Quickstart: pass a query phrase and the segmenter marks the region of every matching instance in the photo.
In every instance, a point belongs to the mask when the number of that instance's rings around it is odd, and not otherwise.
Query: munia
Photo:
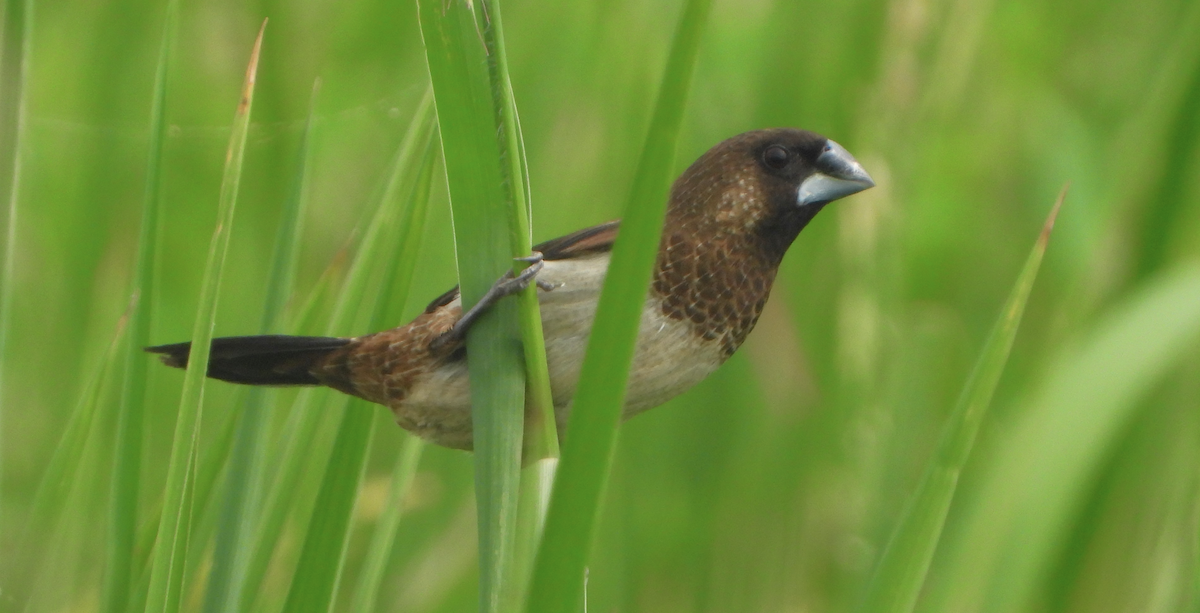
[[[626,419],[679,395],[709,375],[737,350],[754,326],[766,302],[782,257],[804,227],[827,203],[874,186],[873,180],[842,146],[813,132],[783,128],[747,132],[719,143],[694,162],[672,185],[654,273],[644,304],[623,414]],[[434,300],[423,313],[404,326],[359,337],[242,336],[213,339],[207,376],[239,384],[277,386],[322,385],[389,407],[400,426],[429,441],[452,448],[471,450],[473,444],[465,335],[472,322],[499,299],[527,286],[536,277],[558,432],[563,433],[619,222],[613,221],[536,245],[532,265],[516,277],[501,278],[478,305],[463,313],[457,287]],[[190,343],[148,347],[172,367],[186,367]]]

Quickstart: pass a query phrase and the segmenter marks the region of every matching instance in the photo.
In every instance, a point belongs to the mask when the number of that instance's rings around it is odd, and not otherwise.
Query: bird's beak
[[[816,172],[804,180],[799,187],[796,204],[803,206],[819,203],[826,203],[873,187],[875,183],[854,157],[842,146],[831,140],[827,140],[823,151],[816,161]]]

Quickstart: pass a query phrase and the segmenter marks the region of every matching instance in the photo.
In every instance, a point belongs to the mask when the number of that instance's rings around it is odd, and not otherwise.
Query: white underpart
[[[608,253],[589,257],[547,261],[538,278],[555,286],[551,291],[539,291],[540,303],[553,395],[561,423],[577,386],[587,340],[592,324],[598,297],[609,260]],[[657,299],[647,298],[641,319],[638,345],[630,375],[624,413],[626,418],[667,401],[690,388],[716,369],[723,360],[720,343],[702,341],[688,323],[665,317]],[[465,363],[459,363],[431,374],[416,383],[398,411],[412,421],[418,432],[435,439],[444,437],[457,438],[457,432],[469,420],[470,402]]]

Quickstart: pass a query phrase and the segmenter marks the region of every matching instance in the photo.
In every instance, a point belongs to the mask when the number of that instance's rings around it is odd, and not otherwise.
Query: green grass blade
[[[285,430],[283,450],[274,456],[279,467],[264,497],[260,518],[256,525],[243,579],[239,611],[254,610],[273,555],[283,532],[285,522],[296,498],[296,492],[301,483],[307,459],[323,447],[317,441],[325,415],[343,409],[346,401],[341,398],[330,398],[316,390],[302,390],[294,401]]]
[[[352,514],[366,466],[375,420],[375,405],[355,399],[344,413],[308,528],[298,564],[284,608],[285,613],[325,613],[331,609],[340,582],[351,525]],[[372,260],[367,260],[383,277],[368,326],[373,330],[383,328],[389,315],[388,300],[393,294],[400,276],[408,284],[415,268],[417,247],[404,239],[419,241],[422,228],[401,226],[406,219],[424,219],[424,211],[417,213],[414,209],[427,207],[433,167],[432,131],[420,125],[423,154],[422,167],[415,177],[413,188],[404,203],[395,203],[396,181],[386,192],[380,209],[386,212],[378,244],[392,246],[391,252],[374,252]],[[395,177],[411,175],[407,168],[398,168]],[[404,217],[395,213],[405,204],[410,213]],[[399,296],[397,301],[402,303],[406,296]],[[400,259],[401,254],[408,255],[407,259]],[[407,294],[406,286],[401,293]]]
[[[263,333],[278,333],[282,331],[284,311],[288,300],[292,296],[299,259],[310,177],[315,149],[313,142],[316,123],[316,112],[321,83],[319,79],[314,82],[310,99],[308,115],[298,155],[297,171],[294,176],[289,197],[284,207],[277,233],[261,323]]]
[[[259,588],[267,570],[303,468],[302,456],[306,453],[312,453],[311,445],[321,422],[322,408],[314,398],[319,391],[305,388],[295,398],[279,439],[284,443],[270,446],[270,456],[279,467],[271,481],[262,485],[261,502],[257,505],[246,555],[247,560],[238,577],[240,595],[237,610],[249,610],[260,592]],[[334,292],[345,262],[343,248],[323,272],[308,297],[292,316],[292,320],[284,329],[304,333],[315,330],[327,331],[328,323],[320,314],[320,305],[324,304]]]
[[[509,223],[513,256],[521,257],[529,254],[532,248],[531,215],[527,164],[517,110],[509,75],[499,0],[483,0],[483,6],[491,26],[482,30],[489,58],[489,70],[496,120],[501,129],[500,149],[503,162],[501,166],[509,204]],[[531,285],[519,295],[518,307],[527,380],[527,412],[533,421],[526,429],[530,439],[524,442],[527,458],[555,458],[560,455],[552,395],[536,286]],[[514,268],[514,274],[526,265],[519,263]]]
[[[184,381],[164,495],[164,503],[152,561],[151,576],[146,606],[147,613],[171,613],[178,610],[183,581],[183,562],[185,558],[190,527],[191,499],[194,487],[195,461],[203,398],[203,392],[221,279],[234,215],[263,34],[266,24],[265,20],[255,41],[248,65],[241,98],[235,116],[227,155],[218,208],[217,223],[210,246],[192,339],[192,351]]]
[[[96,449],[98,440],[107,438],[103,419],[97,421],[96,416],[104,414],[100,409],[109,396],[127,338],[128,310],[119,320],[109,345],[87,382],[40,481],[19,548],[31,554],[30,562],[14,577],[9,578],[15,588],[32,586],[28,603],[61,591],[62,556],[56,556],[54,551],[46,551],[38,545],[63,539],[66,531],[81,529],[71,524],[85,523],[87,517],[70,511],[78,508],[81,490],[108,490],[94,482],[97,478],[97,455],[104,456]],[[24,601],[23,595],[15,589],[9,596],[17,601]]]
[[[295,574],[283,609],[284,613],[327,613],[331,608],[340,580],[349,533],[351,516],[364,471],[373,431],[374,417],[373,406],[356,399],[344,413],[322,483]]]
[[[374,608],[401,516],[401,502],[413,479],[424,443],[416,436],[405,436],[392,476],[389,496],[384,511],[377,521],[353,598],[350,611],[357,613],[370,613]],[[395,273],[390,276],[404,298],[397,297],[395,291],[382,291],[381,297],[391,297],[395,308],[385,310],[383,317],[377,318],[381,328],[388,321],[399,319],[395,315],[402,307],[410,289],[418,251],[424,230],[435,160],[434,156],[427,154],[405,220],[399,225],[405,236],[398,242],[399,252],[390,261],[396,262]]]
[[[525,462],[536,461],[521,471],[517,514],[513,572],[509,575],[502,599],[507,609],[518,610],[524,605],[524,591],[527,586],[548,503],[559,454],[557,423],[549,376],[537,287],[533,284],[518,295],[518,310],[526,375],[526,399],[523,450]],[[529,254],[532,248],[532,213],[527,164],[517,108],[509,74],[499,0],[483,0],[483,7],[490,26],[482,31],[489,58],[489,71],[495,116],[500,129],[501,168],[509,202],[509,222],[513,255],[519,257]],[[514,268],[514,274],[525,266],[519,263]]]
[[[1158,271],[1166,261],[1172,241],[1174,228],[1180,227],[1189,202],[1189,182],[1194,174],[1193,168],[1200,150],[1200,57],[1193,64],[1174,118],[1167,132],[1166,150],[1162,156],[1163,163],[1157,181],[1145,203],[1149,204],[1140,228],[1140,250],[1136,252],[1136,280],[1143,280]]]
[[[377,521],[350,608],[351,613],[371,613],[375,610],[378,594],[392,549],[401,516],[403,500],[412,482],[424,444],[419,438],[410,435],[405,437],[391,478],[388,498],[383,512]]]
[[[378,260],[381,269],[378,273],[383,277],[370,326],[372,330],[383,329],[401,319],[410,292],[419,254],[424,236],[434,173],[437,160],[434,132],[430,123],[429,131],[425,134],[420,166],[416,173],[411,193],[407,198],[403,216],[394,223],[394,233],[388,240],[393,249]]]
[[[913,610],[941,536],[947,515],[956,492],[959,478],[973,448],[978,433],[1006,364],[1030,294],[1038,273],[1056,217],[1066,194],[1065,186],[1053,207],[1035,244],[984,347],[979,359],[944,430],[934,457],[902,515],[877,565],[860,612],[907,613]]]
[[[241,580],[249,549],[241,546],[243,536],[259,500],[257,494],[262,489],[267,445],[265,422],[271,392],[267,388],[253,387],[247,392],[241,407],[228,473],[204,604],[204,610],[209,613],[233,610],[241,598]],[[290,196],[285,204],[276,240],[260,329],[262,334],[279,333],[283,310],[291,293],[298,261],[304,208],[313,148],[312,142],[319,85],[319,80],[313,88],[305,132],[300,146],[299,161]]]
[[[136,262],[131,288],[134,302],[130,318],[130,341],[126,347],[123,382],[116,434],[114,471],[111,486],[106,569],[102,600],[105,613],[120,613],[127,610],[131,581],[134,541],[138,520],[144,411],[149,362],[141,348],[150,345],[150,330],[154,296],[154,267],[159,218],[163,151],[167,127],[165,119],[168,74],[178,19],[178,0],[171,0],[167,5],[156,71],[150,117],[150,140],[147,155],[146,174]]]
[[[20,58],[16,77],[13,81],[9,99],[15,99],[16,107],[13,123],[12,165],[6,214],[3,258],[0,262],[0,425],[4,422],[5,405],[3,396],[5,391],[4,378],[6,369],[5,356],[11,329],[15,281],[15,268],[18,214],[23,159],[28,96],[26,86],[31,61],[33,12],[33,0],[10,1],[5,8],[9,16],[19,14],[21,18],[20,37]],[[3,477],[4,433],[0,427],[0,477]],[[0,534],[4,526],[4,517],[0,514]],[[0,509],[4,508],[3,494],[0,492]],[[0,58],[3,58],[3,46],[0,44]],[[0,27],[0,38],[6,33]],[[11,9],[18,8],[19,12]]]
[[[428,67],[435,94],[453,216],[459,278],[464,309],[472,307],[499,277],[513,268],[512,213],[497,136],[499,132],[489,64],[493,59],[485,48],[482,31],[488,27],[488,17],[477,12],[473,3],[419,0],[418,11]],[[489,613],[500,610],[503,591],[513,560],[524,418],[525,380],[516,303],[502,301],[473,325],[467,340],[474,435],[475,482],[479,530],[480,610]]]
[[[558,613],[578,610],[582,603],[584,575],[599,508],[616,440],[616,429],[622,408],[642,310],[658,247],[684,109],[704,28],[711,6],[711,0],[689,0],[685,5],[672,46],[655,109],[600,300],[592,333],[588,347],[573,406],[569,430],[532,582],[529,612]]]
[[[946,553],[926,610],[1028,611],[1036,589],[1048,576],[1099,470],[1133,416],[1142,397],[1184,357],[1193,356],[1200,341],[1200,265],[1194,262],[1160,275],[1099,321],[1084,340],[1051,364],[1046,381],[1033,396],[1021,422],[1014,424],[982,481],[973,503],[945,545]]]
[[[61,438],[44,472],[37,491],[34,496],[33,510],[26,530],[29,538],[47,531],[47,527],[53,525],[64,510],[63,503],[77,477],[86,442],[91,435],[96,411],[105,382],[113,373],[113,366],[117,361],[118,351],[124,348],[129,320],[128,313],[119,320],[108,349],[84,387],[79,402],[68,421]]]
[[[347,396],[330,397],[306,389],[297,398],[287,430],[291,435],[287,437],[284,450],[279,456],[279,468],[266,496],[252,546],[243,586],[241,610],[250,610],[257,597],[295,496],[295,492],[319,436],[319,426],[331,413],[336,414],[346,406]],[[379,204],[374,211],[351,264],[327,328],[329,334],[346,334],[354,325],[366,298],[370,277],[377,264],[386,258],[382,255],[389,229],[395,224],[395,208],[387,204],[394,201],[406,174],[414,166],[422,145],[432,132],[433,107],[431,93],[427,93],[418,106],[396,155],[388,181]],[[320,399],[326,399],[323,407],[317,405]],[[366,409],[351,412],[371,414]],[[293,589],[300,587],[293,581]],[[339,427],[339,436],[345,428]]]
[[[541,459],[526,466],[522,469],[518,515],[514,574],[508,598],[513,610],[523,610],[527,597],[527,593],[540,543],[559,462],[558,458],[549,457]]]

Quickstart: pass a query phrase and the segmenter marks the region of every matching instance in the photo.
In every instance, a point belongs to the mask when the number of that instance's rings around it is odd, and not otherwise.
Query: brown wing
[[[568,235],[547,241],[534,246],[532,250],[541,252],[545,260],[561,260],[588,254],[611,251],[619,229],[620,219],[577,231]]]
[[[584,255],[611,251],[619,229],[620,219],[583,229],[564,236],[549,240],[534,246],[532,250],[541,252],[546,261],[567,259]],[[458,297],[459,289],[457,285],[450,290],[433,300],[424,311],[430,313],[448,304]]]

